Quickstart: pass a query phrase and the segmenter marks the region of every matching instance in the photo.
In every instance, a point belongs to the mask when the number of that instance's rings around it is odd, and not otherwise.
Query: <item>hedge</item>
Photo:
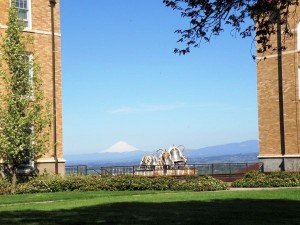
[[[278,172],[266,173],[262,173],[255,171],[250,171],[250,172],[246,174],[243,178],[232,183],[231,187],[249,187],[253,188],[260,187],[296,187],[300,186],[300,172]]]
[[[33,193],[58,192],[65,191],[98,191],[102,190],[113,191],[138,190],[163,190],[180,191],[178,190],[187,191],[209,191],[224,190],[228,189],[227,184],[211,177],[201,177],[193,176],[181,177],[181,179],[163,176],[151,178],[140,176],[125,175],[107,176],[102,177],[93,175],[89,176],[69,176],[63,177],[54,175],[50,176],[41,176],[24,183],[17,185],[16,194]],[[0,189],[0,194],[6,194],[10,191],[6,189]]]

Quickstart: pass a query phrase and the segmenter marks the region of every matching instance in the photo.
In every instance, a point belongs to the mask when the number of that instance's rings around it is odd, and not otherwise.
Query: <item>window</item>
[[[26,56],[27,59],[29,63],[30,68],[29,66],[28,77],[29,75],[28,81],[30,86],[33,87],[34,84],[33,79],[34,72],[33,65],[33,55],[29,53]],[[32,89],[29,97],[33,99],[34,98],[34,94]]]
[[[26,53],[24,56],[25,60],[27,60],[29,67],[28,73],[29,79],[30,86],[31,85],[33,85],[33,71],[34,73],[33,68],[33,55],[30,53]]]
[[[30,0],[14,0],[15,2],[15,6],[17,9],[19,13],[19,16],[21,20],[24,24],[25,28],[30,28],[31,26],[30,22],[31,24],[30,4]]]
[[[23,91],[25,96],[29,96],[28,97],[33,99],[34,98],[34,94],[32,89],[34,84],[33,79],[34,72],[33,65],[33,55],[30,53],[26,53],[23,55],[24,59],[25,60],[26,60],[28,64],[27,65],[28,71],[26,73],[28,72],[28,80],[30,90],[26,89],[29,87],[26,85],[24,85],[24,89]]]

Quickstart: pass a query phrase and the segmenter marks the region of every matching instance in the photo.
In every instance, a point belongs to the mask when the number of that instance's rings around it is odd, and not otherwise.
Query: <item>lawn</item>
[[[300,189],[279,189],[275,190],[235,191],[207,192],[165,192],[153,191],[107,192],[103,191],[99,192],[76,192],[54,193],[20,195],[10,196],[0,196],[0,225],[35,225],[39,224],[46,225],[58,225],[56,224],[69,225],[75,224],[82,225],[105,224],[119,225],[135,225],[139,224],[144,225],[166,225],[170,224],[174,225],[205,224],[221,224],[240,225],[247,224],[251,225],[300,224]]]

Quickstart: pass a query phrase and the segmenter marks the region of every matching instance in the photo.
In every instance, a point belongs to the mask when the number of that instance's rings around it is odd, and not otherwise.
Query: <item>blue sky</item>
[[[161,0],[142,1],[132,0],[106,1],[102,0],[76,1],[61,1],[61,7],[63,78],[63,110],[64,148],[65,154],[96,152],[103,150],[120,140],[125,141],[143,150],[155,150],[159,148],[166,148],[173,144],[182,144],[189,148],[195,148],[258,138],[256,86],[256,67],[251,55],[254,50],[252,40],[232,37],[229,31],[214,39],[208,44],[203,43],[200,48],[194,49],[188,56],[179,56],[172,53],[178,37],[173,31],[188,24],[177,13],[165,7]]]

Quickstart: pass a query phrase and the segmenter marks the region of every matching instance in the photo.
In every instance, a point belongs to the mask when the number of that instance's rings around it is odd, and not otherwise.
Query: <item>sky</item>
[[[212,39],[210,43],[202,43],[200,48],[193,49],[189,55],[179,56],[173,53],[173,49],[179,45],[175,42],[180,38],[173,31],[188,25],[178,12],[165,7],[161,0],[142,1],[134,0],[89,0],[77,2],[61,1],[62,62],[63,86],[63,133],[65,154],[74,154],[100,152],[119,141],[124,141],[142,150],[151,151],[161,148],[167,148],[172,145],[184,145],[190,149],[241,141],[258,139],[256,76],[256,66],[251,56],[254,50],[252,40],[233,36],[229,29],[220,36]]]

